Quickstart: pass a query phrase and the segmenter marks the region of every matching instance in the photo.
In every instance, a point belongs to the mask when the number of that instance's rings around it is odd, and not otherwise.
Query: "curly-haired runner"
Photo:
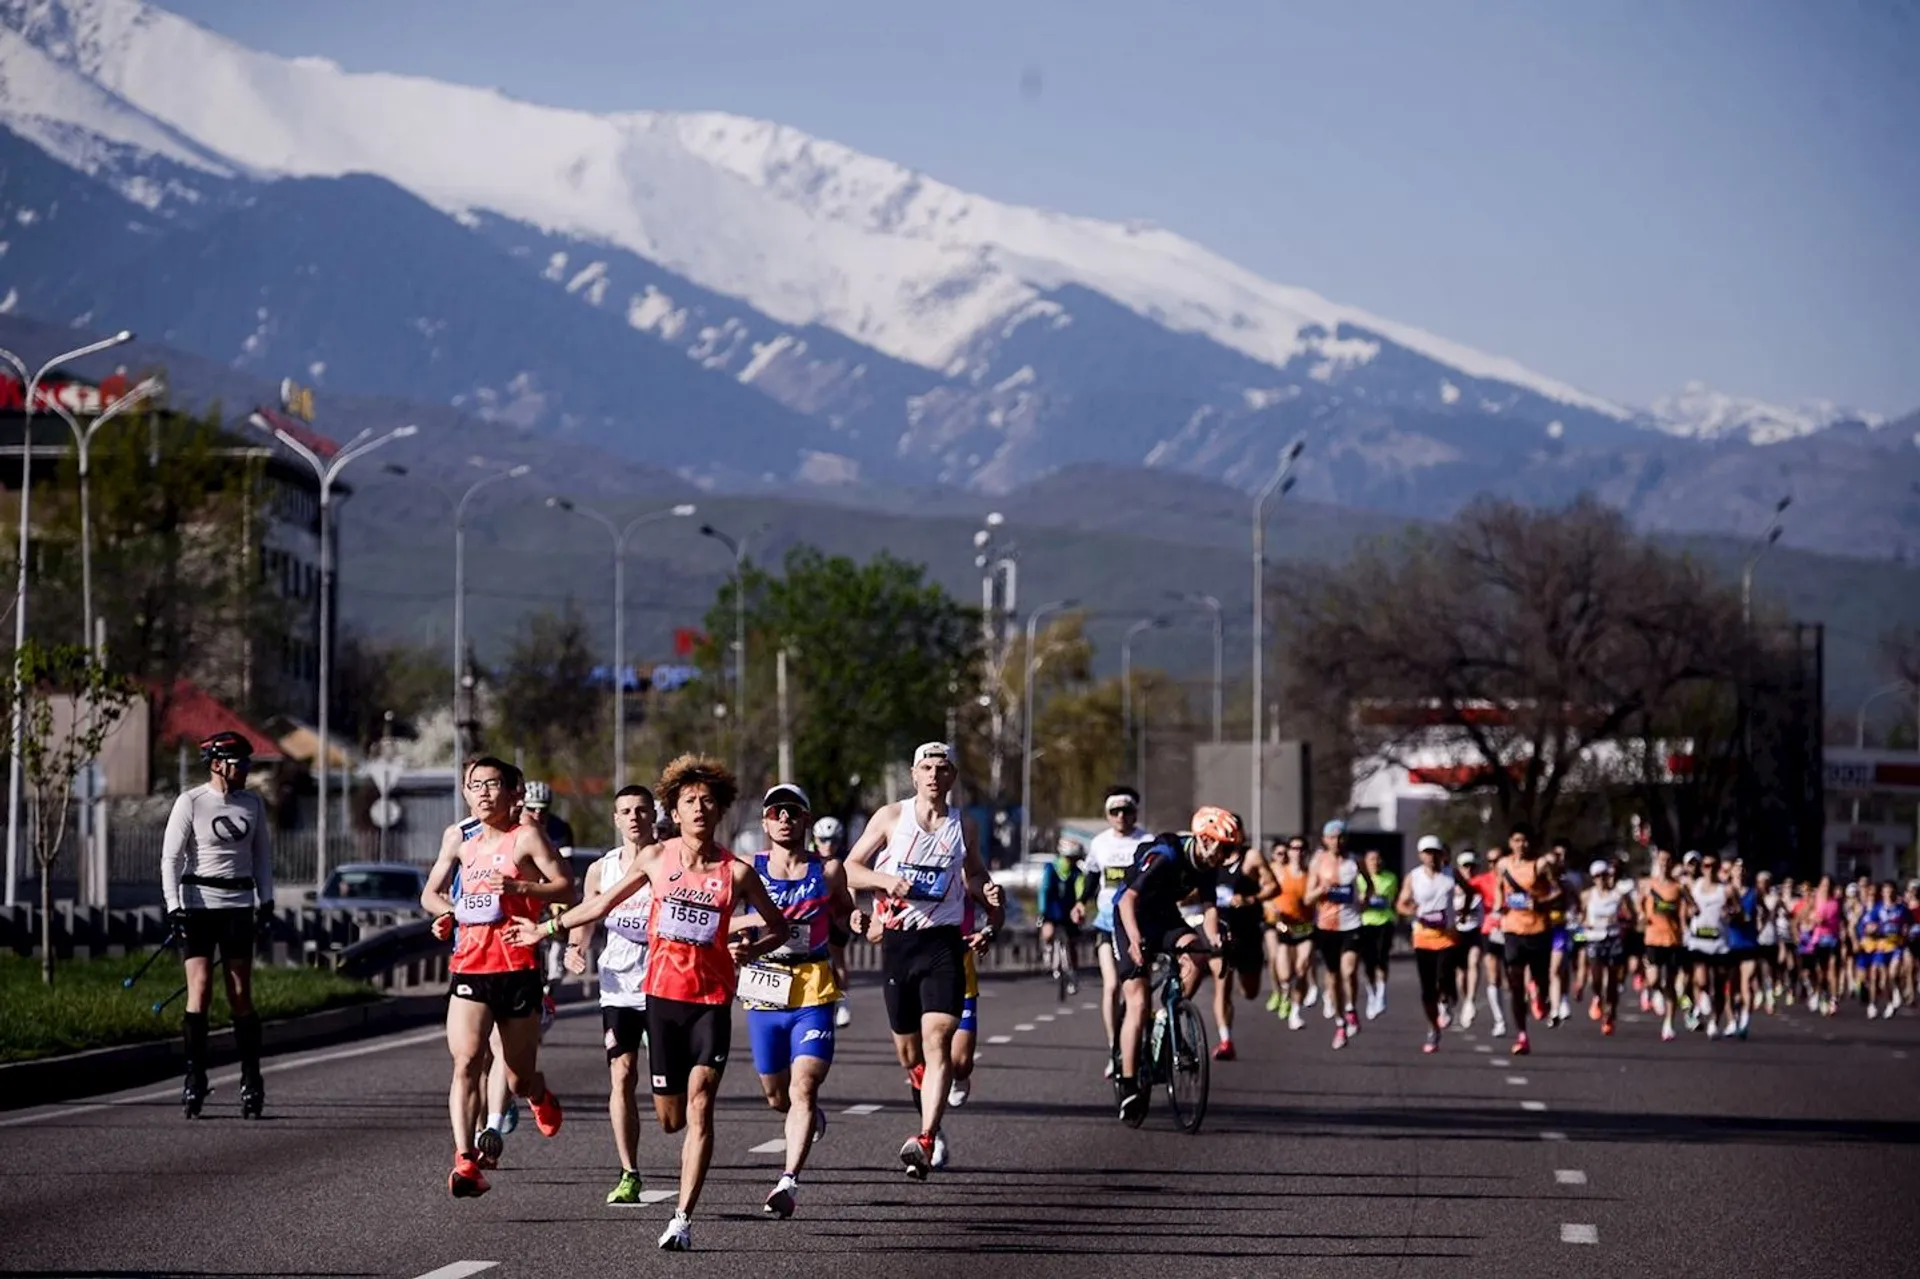
[[[679,835],[640,850],[620,880],[542,925],[527,919],[515,925],[516,939],[529,942],[599,920],[646,884],[650,887],[649,952],[644,982],[649,1062],[656,1113],[664,1132],[684,1131],[678,1209],[658,1245],[666,1251],[690,1249],[690,1222],[712,1158],[714,1102],[731,1044],[731,1005],[737,986],[736,964],[749,964],[785,944],[790,926],[750,863],[738,859],[715,840],[721,819],[739,792],[734,776],[718,759],[688,754],[669,762],[655,789],[662,804],[674,816]],[[738,902],[756,910],[765,926],[757,940],[729,939],[729,923]]]

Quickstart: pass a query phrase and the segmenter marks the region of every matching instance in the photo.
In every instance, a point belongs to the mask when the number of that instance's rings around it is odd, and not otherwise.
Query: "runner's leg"
[[[482,1058],[493,1022],[491,1012],[482,1001],[453,996],[449,1000],[446,1026],[448,1046],[453,1065],[449,1101],[449,1117],[453,1132],[456,1158],[472,1152],[478,1118],[475,1100],[481,1085]]]

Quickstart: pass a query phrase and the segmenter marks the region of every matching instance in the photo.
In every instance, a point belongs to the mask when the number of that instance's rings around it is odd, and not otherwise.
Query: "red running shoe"
[[[1615,1022],[1610,1016],[1602,1022],[1602,1034],[1606,1036],[1611,1036],[1615,1034]]]
[[[914,1065],[908,1072],[906,1077],[910,1087],[917,1091],[923,1089],[925,1068],[923,1063]]]
[[[540,1099],[530,1101],[530,1105],[537,1127],[543,1136],[551,1138],[560,1130],[563,1120],[563,1112],[559,1099],[548,1089]]]
[[[1220,1041],[1213,1050],[1212,1055],[1213,1059],[1219,1061],[1232,1061],[1236,1059],[1235,1051],[1231,1041]]]
[[[448,1179],[448,1188],[453,1198],[476,1198],[486,1193],[491,1188],[479,1166],[470,1153],[463,1153],[457,1157]]]
[[[1517,1034],[1510,1048],[1510,1056],[1530,1055],[1530,1047],[1527,1033],[1523,1031]]]

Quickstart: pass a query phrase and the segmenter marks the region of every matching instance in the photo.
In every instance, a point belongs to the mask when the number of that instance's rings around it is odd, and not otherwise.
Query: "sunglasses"
[[[804,820],[808,815],[808,810],[797,805],[787,804],[781,804],[768,809],[766,813],[776,819],[792,821]]]
[[[1111,807],[1106,810],[1108,815],[1131,814],[1138,811],[1136,806],[1130,805]]]

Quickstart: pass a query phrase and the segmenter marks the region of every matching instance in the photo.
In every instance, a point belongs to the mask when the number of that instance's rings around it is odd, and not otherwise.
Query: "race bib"
[[[722,915],[717,907],[709,904],[680,898],[669,897],[660,902],[657,921],[658,939],[697,945],[711,944],[718,935]]]
[[[1388,899],[1385,896],[1375,895],[1367,898],[1365,904],[1367,908],[1377,910],[1386,909],[1389,905]]]
[[[1234,895],[1231,885],[1217,885],[1215,892],[1215,904],[1218,909],[1227,909],[1231,908]]]
[[[943,901],[947,895],[953,879],[953,867],[939,867],[903,865],[899,868],[900,877],[909,884],[908,899],[927,902]]]
[[[1719,939],[1723,932],[1718,927],[1697,926],[1692,930],[1692,934],[1695,938],[1705,941],[1711,941]]]
[[[1105,884],[1112,887],[1116,887],[1124,884],[1128,868],[1124,866],[1110,866],[1103,871],[1103,879]]]
[[[1677,900],[1670,901],[1656,896],[1653,903],[1653,909],[1656,913],[1669,915],[1677,913]]]
[[[1530,894],[1522,892],[1510,892],[1506,898],[1506,909],[1516,911],[1530,911],[1534,909],[1534,900]]]
[[[468,925],[483,925],[499,923],[506,918],[499,891],[500,876],[475,876],[475,887],[471,890],[464,890],[456,901],[454,914],[458,923]]]
[[[1444,931],[1447,926],[1447,913],[1443,911],[1421,913],[1417,918],[1419,923],[1426,927],[1436,931]]]
[[[744,966],[739,970],[737,994],[741,1000],[784,1007],[790,1002],[795,976],[791,969],[755,963]]]
[[[605,922],[607,930],[630,941],[643,945],[648,941],[648,911],[625,911],[614,911],[607,916]]]
[[[1351,884],[1335,885],[1329,888],[1326,895],[1328,901],[1337,904],[1347,904],[1355,901],[1355,890]]]

